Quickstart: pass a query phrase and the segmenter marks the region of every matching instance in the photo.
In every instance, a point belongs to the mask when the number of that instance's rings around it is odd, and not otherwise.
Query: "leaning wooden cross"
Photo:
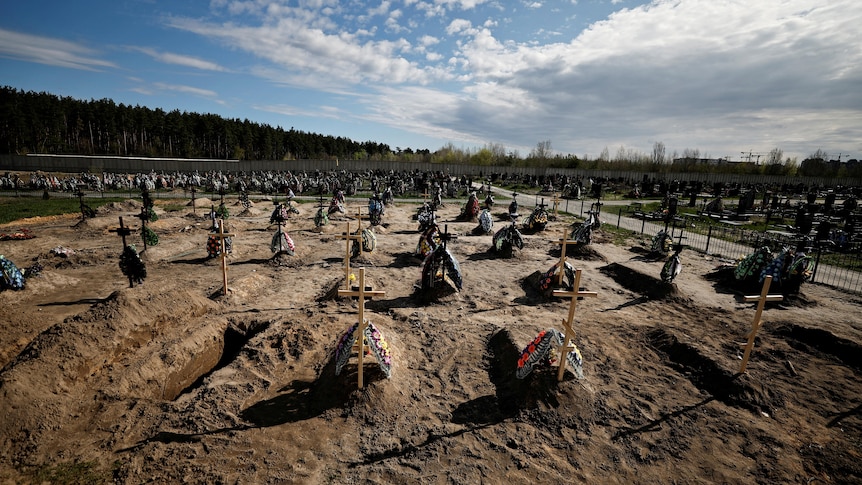
[[[784,296],[775,294],[769,296],[768,292],[772,281],[772,276],[766,276],[763,285],[760,296],[745,296],[744,301],[748,302],[759,301],[752,325],[752,328],[748,336],[748,341],[746,345],[742,362],[739,372],[740,374],[744,373],[753,348],[756,335],[761,326],[761,316],[767,301],[782,301]]]
[[[223,292],[226,297],[228,292],[227,275],[226,248],[225,238],[237,236],[234,234],[224,232],[224,220],[219,218],[218,233],[209,234],[213,237],[219,239],[221,264],[223,276]]]
[[[361,231],[357,231],[357,234],[351,234],[350,227],[350,221],[347,222],[346,232],[342,234],[341,238],[345,239],[346,243],[345,264],[344,262],[345,270],[345,289],[350,291],[350,269],[351,247],[351,241],[355,241],[360,245],[362,238]]]
[[[576,350],[572,343],[574,336],[574,332],[572,327],[576,306],[577,300],[582,297],[596,297],[598,293],[594,292],[580,291],[579,287],[582,269],[575,270],[575,277],[572,291],[554,290],[553,295],[559,297],[566,297],[571,298],[569,307],[568,318],[562,321],[565,328],[565,335],[563,341],[563,345],[559,348],[561,353],[558,374],[558,381],[562,381],[564,375],[568,352]]]
[[[577,241],[567,239],[568,232],[564,227],[563,232],[563,238],[556,243],[562,245],[561,251],[561,255],[559,265],[559,277],[558,284],[563,286],[563,281],[565,272],[566,254],[566,249],[567,245],[577,245]]]
[[[339,296],[343,296],[358,297],[358,318],[359,324],[355,331],[357,334],[358,358],[358,388],[363,389],[363,361],[365,350],[364,346],[365,330],[368,323],[364,316],[365,310],[365,300],[378,296],[383,296],[386,292],[366,289],[365,282],[365,267],[360,267],[359,272],[358,285],[358,289],[338,290]]]

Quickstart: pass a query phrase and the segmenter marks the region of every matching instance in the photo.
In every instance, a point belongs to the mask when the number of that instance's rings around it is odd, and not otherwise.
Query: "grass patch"
[[[185,210],[188,207],[184,204],[179,204],[174,203],[170,204],[166,204],[160,205],[158,206],[166,212],[177,212]]]
[[[100,468],[96,462],[71,462],[61,463],[54,465],[44,465],[34,470],[30,475],[35,483],[46,483],[68,485],[100,484],[111,483],[113,476],[113,471],[111,470]],[[114,467],[118,467],[117,462]]]
[[[78,198],[61,198],[53,197],[46,200],[36,197],[7,197],[0,199],[0,224],[10,223],[23,218],[48,216],[75,213],[80,214],[81,210]],[[127,198],[94,198],[92,199],[85,199],[85,203],[94,210],[109,203],[127,200]]]

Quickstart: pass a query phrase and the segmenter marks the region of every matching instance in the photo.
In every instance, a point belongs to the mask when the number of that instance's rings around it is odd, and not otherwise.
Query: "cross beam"
[[[120,227],[116,229],[109,230],[109,232],[113,232],[118,234],[122,239],[123,248],[125,249],[126,245],[127,245],[126,240],[126,236],[129,236],[131,233],[131,228],[124,226],[123,219],[122,217],[119,217],[119,221]]]
[[[365,308],[365,300],[370,299],[376,296],[383,296],[386,292],[366,289],[365,284],[365,268],[360,266],[359,273],[358,289],[354,290],[338,290],[339,296],[345,296],[358,297],[358,312],[359,324],[354,332],[358,332],[357,340],[358,344],[358,388],[363,389],[363,369],[364,347],[364,332],[367,325],[367,321],[364,316]]]
[[[225,240],[226,238],[235,236],[235,234],[224,232],[224,220],[219,218],[218,233],[209,234],[209,235],[218,239],[221,249],[220,253],[223,278],[223,290],[225,297],[228,293],[227,274],[226,249]]]
[[[784,296],[776,294],[769,295],[768,293],[772,280],[772,276],[766,276],[762,288],[760,296],[745,296],[743,301],[750,302],[757,301],[758,303],[751,330],[748,336],[748,340],[746,345],[742,362],[739,372],[740,374],[745,372],[754,344],[755,337],[761,326],[761,316],[767,301],[782,301]]]
[[[575,272],[575,277],[572,291],[554,290],[553,295],[559,297],[567,297],[571,298],[569,307],[568,318],[562,321],[565,330],[565,334],[563,344],[560,348],[561,355],[558,373],[558,381],[562,381],[565,372],[566,360],[567,354],[575,349],[571,342],[574,337],[574,331],[572,327],[577,299],[584,297],[597,297],[597,292],[581,291],[579,288],[582,270],[578,268]]]

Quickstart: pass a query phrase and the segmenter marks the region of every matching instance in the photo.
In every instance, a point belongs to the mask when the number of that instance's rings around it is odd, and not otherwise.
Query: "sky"
[[[775,149],[799,162],[819,150],[832,159],[862,159],[862,3],[858,0],[381,0],[374,1],[298,0],[88,0],[84,1],[0,0],[0,85],[85,100],[111,99],[123,104],[217,115],[296,130],[387,144],[393,149],[438,149],[449,146],[472,151],[493,146],[524,157],[541,145],[552,153],[597,159],[604,151],[613,159],[625,152],[650,154],[659,143],[669,156],[695,152],[703,158],[762,161]]]

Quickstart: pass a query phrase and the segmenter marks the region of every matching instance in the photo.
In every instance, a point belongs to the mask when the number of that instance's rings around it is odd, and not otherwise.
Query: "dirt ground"
[[[746,373],[738,375],[744,346],[757,306],[713,276],[722,262],[692,251],[683,253],[683,270],[671,288],[658,279],[662,262],[647,258],[644,239],[616,246],[600,228],[590,246],[566,249],[572,263],[583,272],[580,286],[599,295],[577,302],[574,342],[583,356],[583,380],[569,373],[558,383],[555,368],[540,368],[521,381],[514,376],[519,352],[542,330],[562,327],[570,300],[543,295],[532,285],[536,271],[546,271],[559,259],[561,235],[574,219],[562,216],[542,232],[525,235],[526,246],[507,260],[490,252],[491,236],[470,234],[477,223],[456,221],[463,202],[444,206],[437,215],[455,237],[448,246],[463,268],[464,290],[430,298],[415,294],[421,263],[412,255],[419,239],[414,204],[402,202],[388,208],[377,234],[377,248],[351,262],[356,274],[364,266],[368,286],[386,293],[366,302],[366,316],[386,337],[392,352],[392,373],[388,380],[371,357],[364,359],[364,389],[357,389],[357,356],[336,377],[333,353],[340,335],[357,320],[358,301],[333,296],[333,289],[344,282],[345,222],[356,228],[356,206],[316,231],[313,204],[304,204],[286,227],[297,247],[296,256],[274,258],[269,248],[271,203],[262,200],[248,210],[231,202],[227,229],[236,234],[228,264],[229,295],[223,296],[220,260],[206,258],[210,202],[198,199],[199,208],[167,212],[157,204],[159,219],[150,225],[161,241],[142,253],[149,276],[132,288],[119,269],[118,217],[137,228],[140,203],[131,201],[101,208],[95,218],[79,222],[80,214],[23,221],[0,227],[0,233],[29,228],[35,239],[0,241],[0,252],[23,269],[38,261],[45,269],[21,291],[0,291],[0,483],[78,479],[122,483],[728,483],[862,483],[862,324],[860,296],[805,284],[797,301],[767,304]],[[505,208],[497,205],[494,231],[502,227]],[[75,251],[65,258],[51,254],[58,245]],[[129,240],[144,248],[138,231]]]

